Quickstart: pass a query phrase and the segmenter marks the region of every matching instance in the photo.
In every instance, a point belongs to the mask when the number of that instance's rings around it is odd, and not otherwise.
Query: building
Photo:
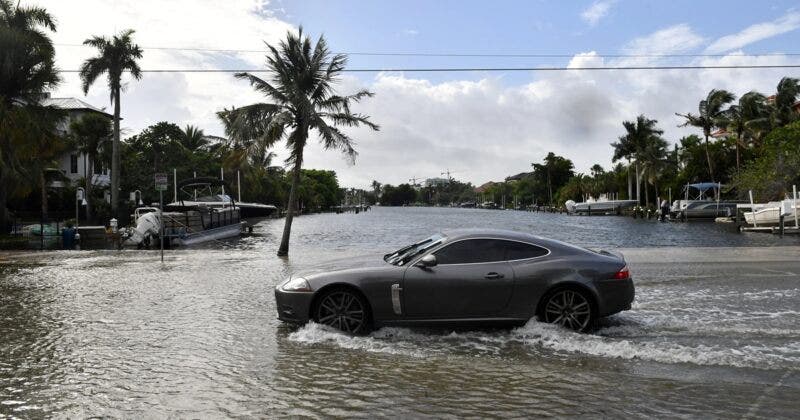
[[[510,176],[505,179],[505,181],[511,183],[516,182],[533,175],[533,172],[524,172],[514,175]]]
[[[429,187],[435,187],[447,185],[449,182],[449,180],[444,178],[429,178],[424,181],[424,185],[426,188]]]
[[[54,98],[48,97],[42,100],[42,105],[56,107],[67,111],[67,116],[59,125],[57,129],[63,135],[68,134],[69,127],[71,123],[90,113],[96,113],[107,117],[111,120],[113,116],[102,109],[96,107],[76,98]],[[67,178],[74,184],[89,176],[86,172],[88,168],[88,158],[85,154],[72,151],[68,151],[59,158],[59,169],[63,174]],[[94,174],[91,174],[92,184],[100,187],[107,187],[110,183],[110,170],[107,165],[96,162],[94,166]],[[50,185],[54,187],[59,187],[63,186],[58,180]]]

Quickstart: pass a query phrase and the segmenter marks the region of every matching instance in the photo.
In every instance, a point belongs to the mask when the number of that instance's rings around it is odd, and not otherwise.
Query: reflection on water
[[[685,223],[668,224],[614,217],[581,217],[504,211],[413,209],[378,209],[361,214],[307,216],[296,219],[290,259],[274,258],[283,221],[268,221],[256,226],[256,234],[232,244],[168,252],[164,266],[158,263],[158,252],[50,252],[30,258],[0,260],[0,416],[216,417],[294,415],[349,417],[383,415],[419,417],[570,415],[601,416],[679,416],[692,415],[788,417],[797,413],[800,377],[800,263],[728,264],[659,264],[657,248],[651,261],[632,264],[637,286],[637,300],[632,310],[605,320],[595,335],[581,335],[533,322],[512,330],[451,331],[385,327],[365,337],[349,337],[313,324],[297,329],[276,321],[272,288],[291,271],[319,260],[392,249],[443,228],[486,226],[524,230],[589,246],[617,247],[787,245],[798,244],[797,238],[737,234],[715,224]]]

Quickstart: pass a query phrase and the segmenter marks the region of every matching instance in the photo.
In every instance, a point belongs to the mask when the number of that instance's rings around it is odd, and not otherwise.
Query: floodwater
[[[176,417],[211,418],[301,416],[485,417],[578,416],[796,418],[800,408],[800,237],[779,238],[769,234],[739,234],[712,223],[661,223],[615,217],[574,217],[550,214],[466,209],[377,208],[363,214],[315,215],[296,218],[290,258],[274,257],[283,220],[266,221],[256,226],[254,235],[229,244],[215,244],[201,249],[168,251],[163,266],[156,251],[46,252],[0,258],[0,417]],[[593,334],[578,334],[535,322],[516,329],[467,331],[384,328],[364,337],[350,337],[312,324],[297,329],[277,322],[272,288],[294,270],[321,260],[393,249],[439,229],[477,226],[513,228],[589,246],[627,250],[638,293],[633,309],[602,321],[601,328]]]

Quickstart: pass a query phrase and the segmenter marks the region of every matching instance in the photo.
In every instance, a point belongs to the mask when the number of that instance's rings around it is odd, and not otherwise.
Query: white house
[[[58,108],[66,110],[68,114],[66,118],[59,124],[58,129],[61,134],[67,134],[71,123],[90,113],[95,113],[106,116],[110,119],[114,117],[102,109],[91,105],[77,98],[54,98],[48,97],[42,100],[42,105],[54,106]],[[87,155],[73,151],[69,151],[59,158],[59,169],[72,183],[76,183],[84,178],[88,178],[87,170],[88,168]],[[110,183],[110,170],[107,166],[97,162],[94,166],[94,174],[91,174],[92,185],[102,187],[107,187]],[[51,183],[51,186],[56,187],[64,186],[57,182]]]

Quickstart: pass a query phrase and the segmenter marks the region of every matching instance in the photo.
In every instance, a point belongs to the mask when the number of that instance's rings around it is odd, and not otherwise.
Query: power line
[[[620,71],[643,70],[695,70],[718,69],[765,69],[800,68],[800,64],[783,64],[779,65],[707,65],[685,66],[624,66],[602,67],[511,67],[499,68],[495,67],[481,68],[469,68],[465,67],[449,68],[364,68],[346,69],[342,72],[360,73],[383,72],[505,72],[528,71]],[[142,73],[262,73],[271,71],[264,69],[145,69]],[[80,70],[58,70],[62,73],[76,73]]]
[[[566,54],[562,53],[433,53],[411,52],[370,52],[356,51],[354,52],[342,52],[342,54],[357,56],[389,56],[412,57],[462,57],[511,58],[573,58],[581,53]],[[800,56],[800,52],[796,53],[776,53],[727,54],[600,54],[593,55],[588,57],[607,58],[673,58],[732,57],[755,57],[778,56]],[[185,47],[140,47],[146,50],[185,51],[206,52],[254,53],[268,53],[266,49],[240,49]],[[76,47],[90,47],[82,44],[59,43],[55,46]]]

